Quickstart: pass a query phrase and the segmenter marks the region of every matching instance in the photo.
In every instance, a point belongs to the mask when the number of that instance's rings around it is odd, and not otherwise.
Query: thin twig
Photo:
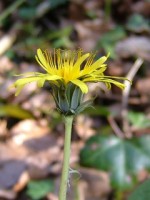
[[[45,1],[43,2],[38,6],[36,10],[36,14],[35,18],[40,18],[45,14],[48,12],[51,7],[51,5],[50,1]]]
[[[107,118],[109,123],[111,126],[111,127],[113,130],[116,136],[120,137],[118,138],[123,138],[124,136],[124,134],[117,124],[112,116],[110,116]]]
[[[128,111],[128,104],[129,94],[131,89],[131,85],[129,81],[125,80],[124,83],[126,86],[127,87],[123,90],[122,97],[122,112],[121,112],[123,123],[123,131],[126,137],[130,137],[132,136],[129,124],[127,117]],[[131,81],[133,81],[134,77],[139,69],[143,63],[143,60],[140,58],[138,58],[133,65],[127,75],[126,78],[130,80]]]

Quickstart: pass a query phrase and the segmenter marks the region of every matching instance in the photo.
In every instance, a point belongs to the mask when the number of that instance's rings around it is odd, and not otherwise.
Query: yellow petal
[[[44,83],[45,83],[45,79],[41,79],[37,81],[37,85],[39,88],[43,87]]]
[[[62,78],[56,75],[50,76],[52,75],[48,75],[46,76],[41,77],[41,79],[37,81],[38,88],[39,87],[43,87],[44,84],[46,80],[51,81],[55,81],[59,79],[60,79]]]
[[[47,69],[41,62],[37,56],[35,56],[36,60],[41,67],[46,71],[47,71]]]
[[[82,80],[84,80],[84,82],[97,82],[98,81],[99,83],[99,79],[91,76],[92,77],[88,77]]]
[[[77,79],[73,80],[71,80],[71,82],[79,87],[83,93],[87,93],[88,92],[88,88],[86,84],[84,82]]]
[[[42,64],[45,66],[47,62],[46,61],[45,57],[41,49],[38,49],[37,52],[38,57]]]
[[[18,96],[22,89],[23,89],[24,85],[20,85],[22,86],[18,86],[16,90],[15,96]]]
[[[129,81],[132,85],[132,81],[125,77],[121,77],[111,76],[104,76],[101,78],[108,78],[112,79],[110,78],[115,79],[126,80]]]
[[[57,80],[61,79],[63,78],[57,75],[48,75],[48,76],[44,78],[47,80],[52,80],[50,81]]]
[[[122,89],[126,88],[125,87],[125,84],[124,84],[112,79],[108,79],[104,78],[105,79],[99,79],[99,82],[101,82],[113,84]]]
[[[90,69],[87,68],[82,70],[81,72],[81,76],[83,76],[88,74],[89,76],[89,77],[93,75],[100,75],[108,68],[106,67],[102,67],[98,69],[97,69],[94,71]]]
[[[84,61],[84,60],[90,56],[90,54],[88,53],[84,55],[79,58],[76,62],[73,67],[73,72],[75,73],[79,71],[80,70],[80,66]]]
[[[41,79],[41,77],[25,77],[27,78],[22,78],[16,81],[14,84],[15,87],[22,85],[24,85],[32,82],[37,81]]]
[[[100,65],[101,65],[108,59],[106,58],[108,57],[104,56],[99,59],[94,63],[90,66],[90,69],[93,71],[100,67]]]
[[[40,66],[49,73],[52,74],[56,73],[55,72],[53,69],[53,67],[50,67],[50,65],[49,61],[46,56],[47,55],[44,55],[41,49],[38,49],[37,52],[37,56],[35,56],[36,59]]]
[[[17,74],[13,76],[35,76],[39,74],[42,74],[38,72],[26,72],[22,74]]]

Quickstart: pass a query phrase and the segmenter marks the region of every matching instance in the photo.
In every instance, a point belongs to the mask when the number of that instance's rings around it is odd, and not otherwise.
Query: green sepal
[[[55,101],[57,109],[59,107],[58,94],[58,87],[55,85],[50,85],[52,86],[52,90],[51,93]]]
[[[91,107],[93,102],[92,100],[88,100],[80,104],[81,105],[77,107],[79,108],[76,109],[76,114],[78,114],[82,112],[87,108]]]
[[[76,86],[74,84],[70,83],[69,83],[66,88],[66,92],[65,90],[67,99],[69,102],[70,105],[71,103],[71,98],[75,89]]]
[[[66,87],[63,85],[62,85],[59,87],[55,85],[51,85],[52,87],[52,94],[54,98],[56,105],[57,108],[59,112],[65,115],[74,115],[78,114],[84,110],[86,108],[90,106],[91,106],[92,102],[93,101],[89,101],[83,102],[83,94],[80,88],[71,83],[69,83]]]
[[[68,100],[67,100],[65,92],[64,94],[63,94],[59,92],[58,93],[58,97],[59,107],[61,111],[62,109],[63,113],[65,113],[69,111],[69,106],[70,108],[69,104]]]
[[[80,91],[79,87],[76,87],[73,93],[71,101],[71,106],[70,104],[71,110],[76,110],[79,105],[80,105],[82,94],[81,89]]]

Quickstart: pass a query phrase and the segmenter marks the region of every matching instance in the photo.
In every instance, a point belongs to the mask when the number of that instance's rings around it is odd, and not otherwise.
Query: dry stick
[[[124,90],[123,89],[122,98],[122,112],[121,112],[123,123],[123,131],[126,137],[128,138],[132,137],[132,134],[130,128],[129,123],[127,119],[128,109],[128,103],[129,95],[131,87],[131,85],[129,81],[125,80],[124,83],[126,86]],[[139,69],[143,63],[143,60],[140,58],[138,58],[135,62],[133,66],[131,68],[126,77],[128,79],[131,81],[133,81],[133,79]]]
[[[110,115],[107,119],[116,136],[120,137],[118,138],[123,138],[124,136],[124,134],[117,124],[113,117],[111,116]]]

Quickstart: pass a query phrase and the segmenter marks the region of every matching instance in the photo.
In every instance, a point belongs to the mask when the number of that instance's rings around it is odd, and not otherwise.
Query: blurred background
[[[50,85],[46,83],[44,88],[40,89],[33,83],[25,87],[18,97],[14,96],[15,90],[7,88],[17,79],[14,75],[26,72],[41,70],[34,58],[37,48],[54,50],[54,48],[69,49],[76,49],[81,48],[86,52],[97,52],[97,57],[105,55],[109,52],[107,75],[120,76],[126,76],[133,82],[132,86],[128,85],[124,92],[113,86],[111,91],[106,90],[103,84],[89,84],[90,91],[84,99],[94,98],[93,107],[88,109],[76,117],[73,128],[70,167],[76,171],[71,171],[68,186],[68,200],[127,200],[134,189],[141,183],[148,179],[150,167],[150,72],[149,64],[150,60],[150,0],[32,0],[0,1],[0,199],[21,200],[57,200],[59,187],[63,154],[64,127],[62,118],[55,108],[55,104],[50,92]],[[130,200],[140,200],[138,195]]]

